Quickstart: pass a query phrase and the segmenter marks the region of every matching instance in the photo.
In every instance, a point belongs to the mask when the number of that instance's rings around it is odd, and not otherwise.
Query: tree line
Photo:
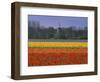
[[[81,28],[82,27],[78,28],[74,26],[66,27],[62,27],[59,23],[58,27],[50,26],[49,27],[43,26],[39,23],[41,22],[35,21],[30,22],[29,20],[28,25],[28,38],[31,39],[67,39],[65,40],[69,39],[74,40],[72,39],[76,40],[74,39],[83,40],[87,40],[88,37],[87,36],[88,32],[87,34],[87,27]]]

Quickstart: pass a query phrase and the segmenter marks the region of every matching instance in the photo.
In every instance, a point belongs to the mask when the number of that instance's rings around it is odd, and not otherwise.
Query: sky
[[[77,17],[63,16],[54,16],[40,15],[28,15],[28,21],[39,21],[40,23],[40,25],[47,27],[53,26],[54,28],[58,28],[60,23],[61,27],[66,27],[73,26],[83,28],[87,26],[88,26],[88,18],[86,17]]]

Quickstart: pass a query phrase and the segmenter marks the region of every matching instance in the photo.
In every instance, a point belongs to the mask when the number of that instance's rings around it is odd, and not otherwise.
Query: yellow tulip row
[[[28,47],[73,47],[71,48],[76,47],[87,47],[87,42],[28,42]]]

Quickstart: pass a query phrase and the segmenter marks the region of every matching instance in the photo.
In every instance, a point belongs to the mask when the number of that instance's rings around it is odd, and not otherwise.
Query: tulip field
[[[88,53],[87,42],[33,42],[29,41],[28,44],[28,66],[43,66],[58,65],[66,65],[81,64],[87,64],[88,62]]]

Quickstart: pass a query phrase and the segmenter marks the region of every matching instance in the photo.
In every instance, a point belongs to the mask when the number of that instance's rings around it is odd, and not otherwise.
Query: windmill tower
[[[59,23],[57,24],[59,25],[57,29],[57,34],[59,34],[59,28],[61,28],[61,24]]]
[[[61,28],[61,24],[59,22],[58,25],[57,30],[55,36],[58,40],[59,38],[60,31],[59,28]]]

